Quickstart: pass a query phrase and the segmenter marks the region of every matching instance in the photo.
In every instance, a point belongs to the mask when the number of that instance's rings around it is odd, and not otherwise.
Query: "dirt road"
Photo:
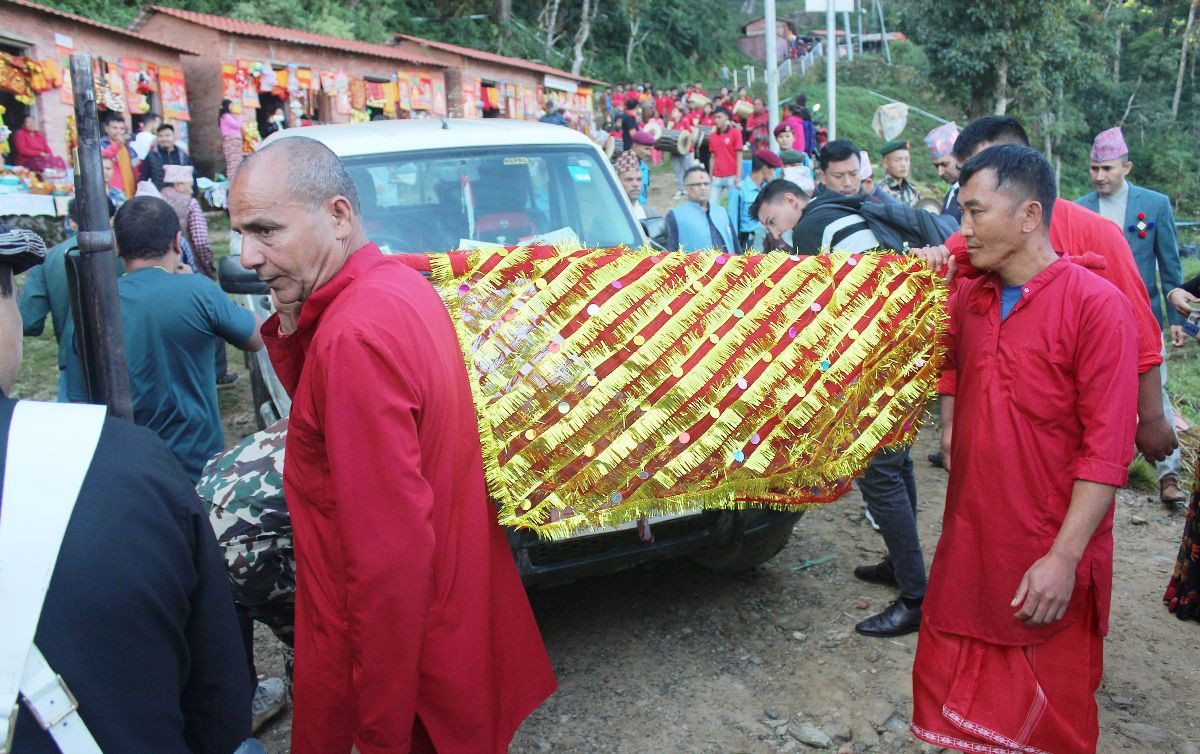
[[[861,637],[852,630],[855,622],[884,608],[894,597],[889,590],[855,581],[850,573],[856,564],[875,562],[884,552],[883,542],[864,519],[862,498],[855,491],[842,500],[802,517],[787,548],[765,566],[737,577],[716,576],[682,560],[534,593],[532,599],[559,681],[559,691],[527,720],[512,744],[514,754],[754,753],[797,752],[810,748],[796,737],[812,737],[804,722],[834,740],[831,749],[859,752],[930,752],[906,731],[912,703],[910,676],[916,635],[892,641]],[[1099,695],[1102,752],[1200,752],[1200,624],[1178,622],[1160,603],[1183,527],[1182,511],[1168,513],[1155,499],[1122,491],[1118,499],[1114,596],[1105,679]],[[938,539],[947,474],[923,462],[935,439],[926,430],[914,452],[921,500],[920,525],[928,565]],[[664,211],[676,203],[668,164],[655,170],[650,204]],[[261,735],[272,752],[286,752],[289,717],[284,716]],[[261,671],[282,672],[268,633],[260,632]]]
[[[716,576],[686,561],[671,562],[534,593],[532,601],[559,680],[559,691],[529,718],[512,743],[513,754],[574,753],[751,753],[800,752],[811,748],[797,740],[807,722],[834,741],[831,749],[859,752],[930,752],[905,730],[911,707],[910,672],[917,636],[888,640],[864,638],[852,631],[855,622],[885,607],[894,596],[887,589],[858,582],[850,575],[854,564],[872,562],[884,552],[882,541],[862,515],[862,500],[856,492],[801,519],[788,546],[766,566],[736,577]],[[1107,643],[1106,678],[1099,694],[1102,752],[1200,752],[1200,625],[1178,622],[1159,603],[1183,526],[1183,512],[1169,513],[1154,499],[1122,492],[1118,501],[1112,631]],[[916,449],[922,537],[927,559],[932,556],[939,528],[947,474],[922,462],[932,447],[932,432],[925,432]],[[289,717],[283,717],[261,735],[272,752],[286,752]],[[261,670],[281,671],[270,635],[260,632]]]

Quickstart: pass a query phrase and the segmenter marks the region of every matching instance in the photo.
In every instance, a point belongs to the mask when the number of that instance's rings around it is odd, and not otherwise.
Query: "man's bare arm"
[[[1011,607],[1020,607],[1015,617],[1030,626],[1045,625],[1061,619],[1066,613],[1075,585],[1075,570],[1088,544],[1113,502],[1116,487],[1083,480],[1076,480],[1068,512],[1053,545],[1047,554],[1033,564],[1025,574],[1011,603]]]

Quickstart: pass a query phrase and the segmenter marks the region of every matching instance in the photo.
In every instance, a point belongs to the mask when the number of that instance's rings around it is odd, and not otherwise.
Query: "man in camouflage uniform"
[[[887,142],[881,150],[881,161],[885,174],[884,178],[878,185],[880,189],[901,203],[910,206],[915,206],[922,196],[909,180],[911,165],[909,142],[897,139]]]
[[[264,623],[284,645],[287,686],[290,692],[294,649],[294,597],[296,582],[296,569],[290,518],[283,495],[283,467],[287,420],[282,419],[208,461],[196,490],[210,508],[210,521],[223,552],[247,653],[247,660],[252,677],[257,678],[253,650],[253,620]],[[280,679],[265,679],[256,694],[255,723],[259,724],[281,710],[285,699]]]

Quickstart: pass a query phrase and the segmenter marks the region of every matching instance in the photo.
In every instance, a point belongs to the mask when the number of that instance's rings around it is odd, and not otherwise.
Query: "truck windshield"
[[[357,189],[367,236],[387,253],[439,252],[485,244],[515,245],[540,240],[555,242],[572,235],[586,246],[609,247],[623,244],[636,249],[643,239],[621,198],[620,189],[594,152],[578,147],[531,146],[407,152],[343,158]]]

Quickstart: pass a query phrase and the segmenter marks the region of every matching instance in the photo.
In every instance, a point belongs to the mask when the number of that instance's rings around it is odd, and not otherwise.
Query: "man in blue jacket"
[[[1163,304],[1165,294],[1182,283],[1182,273],[1174,218],[1169,198],[1159,192],[1133,185],[1127,178],[1133,166],[1129,158],[1129,149],[1119,126],[1096,135],[1090,157],[1090,172],[1095,191],[1077,200],[1080,205],[1099,213],[1119,226],[1128,242],[1149,295],[1151,307],[1161,326],[1163,322]],[[1179,485],[1180,452],[1177,448],[1167,459],[1156,464],[1162,501],[1170,506],[1187,500]],[[1176,347],[1182,347],[1186,340],[1182,325],[1185,318],[1168,305],[1167,312],[1171,342]],[[1163,386],[1164,414],[1169,418],[1175,415],[1165,389],[1167,376],[1165,360],[1160,367]]]
[[[687,252],[714,250],[740,254],[741,250],[726,208],[710,203],[712,179],[708,172],[699,164],[687,169],[684,175],[684,188],[687,201],[669,211],[666,218],[668,231],[666,248],[670,251],[680,250]]]

